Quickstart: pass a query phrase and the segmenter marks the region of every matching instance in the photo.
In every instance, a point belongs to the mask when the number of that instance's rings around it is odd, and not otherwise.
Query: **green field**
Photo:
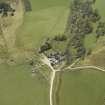
[[[11,66],[13,67],[6,65],[0,65],[0,105],[49,105],[49,86],[47,81],[40,77],[42,76],[38,75],[37,75],[33,77],[32,76],[31,70],[30,66],[28,66],[24,64],[25,65]]]
[[[32,11],[30,12],[24,13],[24,17],[22,21],[23,21],[22,25],[16,31],[16,46],[14,47],[34,48],[38,48],[41,43],[42,45],[42,40],[52,36],[58,33],[62,33],[64,30],[68,14],[68,12],[69,0],[43,0],[45,1],[39,0],[30,0],[32,7]],[[19,66],[18,64],[12,65],[1,64],[0,67],[0,105],[49,105],[49,82],[43,79],[40,75],[32,76],[32,69],[29,65],[29,64],[23,62],[23,60],[20,60],[21,64]],[[24,56],[24,55],[20,50],[16,51],[16,57],[18,52],[19,52],[19,58],[25,59]],[[47,75],[48,73],[44,74]],[[41,68],[41,69],[45,70],[42,68]],[[20,21],[15,21],[18,22]]]
[[[25,5],[20,5],[21,9],[18,9],[18,14],[23,16],[19,16],[15,21],[15,18],[12,24],[14,24],[11,29],[12,29],[13,27],[15,32],[11,33],[11,30],[6,31],[5,37],[7,41],[6,45],[11,47],[9,47],[10,52],[8,54],[9,58],[6,62],[10,61],[8,64],[4,64],[0,64],[0,105],[49,105],[49,89],[50,87],[49,82],[51,82],[44,79],[41,75],[37,74],[34,76],[32,76],[32,68],[29,64],[31,59],[34,59],[38,65],[40,65],[40,61],[38,64],[37,59],[39,62],[39,57],[33,49],[36,49],[40,47],[40,46],[46,38],[51,38],[55,36],[56,35],[61,34],[64,32],[65,26],[66,26],[69,13],[70,0],[30,0],[31,5],[33,10],[29,12],[25,12],[23,9]],[[83,71],[62,72],[64,73],[60,74],[57,74],[54,83],[54,105],[104,105],[105,103],[105,73],[93,70],[89,70],[87,69]],[[86,36],[84,43],[85,48],[87,49],[91,49],[93,50],[96,45],[96,37],[93,32],[92,34]],[[104,65],[105,59],[105,50],[100,53],[92,56],[91,60],[98,61],[96,62],[91,62],[91,64],[94,64],[102,67]],[[98,8],[103,20],[104,20],[105,14],[105,0],[96,0],[96,2],[95,6]],[[57,41],[53,42],[53,49],[55,50],[64,52],[65,48],[66,48],[67,42],[55,42]],[[44,66],[43,65],[40,69],[44,76],[50,77],[50,71],[48,67]],[[14,28],[16,21],[16,24],[21,21],[22,23],[23,24],[17,26],[17,28]],[[16,64],[9,64],[12,60]],[[10,46],[12,45],[12,39],[15,44],[16,45]],[[72,53],[76,53],[77,52],[73,49]],[[101,44],[100,44],[98,49],[100,49],[101,48]],[[19,11],[19,10],[23,10],[24,11],[19,12]],[[31,52],[28,50],[32,48]],[[3,59],[0,59],[1,63]],[[13,36],[14,37],[9,37],[9,36]],[[23,50],[26,49],[27,51]],[[102,41],[105,42],[105,40]]]
[[[42,1],[40,0],[30,0],[30,1],[32,5],[32,11],[30,12],[25,13],[24,16],[23,22],[22,26],[18,29],[17,34],[16,40],[16,44],[18,47],[33,48],[37,47],[42,43],[43,39],[46,39],[46,37],[51,37],[55,35],[63,32],[67,21],[68,13],[68,9],[70,0],[49,0],[51,1],[47,0]]]
[[[105,101],[104,102],[105,98],[105,81],[104,83],[105,77],[105,73],[103,72],[95,71],[91,69],[89,70],[85,69],[87,70],[81,71],[70,72],[64,73],[62,74],[61,87],[59,91],[59,105],[104,105]]]

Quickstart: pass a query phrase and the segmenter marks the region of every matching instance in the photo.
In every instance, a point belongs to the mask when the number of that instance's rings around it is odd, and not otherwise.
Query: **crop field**
[[[96,71],[95,71],[91,69],[87,69],[82,71],[66,72],[62,74],[60,86],[61,86],[58,93],[59,93],[58,97],[59,101],[59,105],[65,105],[63,104],[68,105],[104,105],[105,101],[105,84],[104,82],[105,78],[105,74],[104,72]]]

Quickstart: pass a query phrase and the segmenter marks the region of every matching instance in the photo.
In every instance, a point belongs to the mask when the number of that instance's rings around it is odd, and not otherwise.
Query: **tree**
[[[84,56],[86,52],[86,49],[82,46],[80,46],[79,48],[78,46],[77,53],[77,58],[85,57]]]
[[[64,35],[59,35],[55,36],[53,40],[58,41],[66,41],[67,39],[68,38]]]
[[[96,30],[96,37],[99,38],[101,36],[105,35],[105,23],[103,22],[99,22],[99,23]]]
[[[105,22],[99,22],[97,28],[105,28]]]
[[[105,35],[105,29],[97,29],[96,32],[97,37],[99,37]]]
[[[89,17],[92,22],[96,22],[100,20],[101,19],[101,15],[100,17],[98,10],[96,8],[89,16]]]
[[[51,49],[52,47],[50,43],[44,42],[46,43],[39,48],[39,53],[44,53],[46,51]]]

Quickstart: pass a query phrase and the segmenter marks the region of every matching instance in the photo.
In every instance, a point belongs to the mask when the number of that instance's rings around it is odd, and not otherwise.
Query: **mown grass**
[[[97,71],[90,69],[85,69],[87,70],[80,71],[70,72],[66,72],[62,74],[62,78],[61,87],[59,90],[59,105],[103,105],[105,102],[105,86],[104,82],[105,78],[105,73],[103,72]]]
[[[23,64],[25,65],[10,66],[3,64],[5,65],[0,65],[0,105],[49,105],[49,92],[48,94],[49,90],[49,86],[47,81],[40,77],[42,76],[39,75],[35,75],[33,78],[32,75],[30,66]]]

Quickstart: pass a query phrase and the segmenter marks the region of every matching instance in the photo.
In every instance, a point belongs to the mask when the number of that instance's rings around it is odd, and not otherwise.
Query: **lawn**
[[[19,47],[32,48],[36,48],[43,43],[41,42],[48,37],[52,37],[57,34],[62,33],[63,33],[66,23],[68,15],[69,0],[43,0],[45,1],[39,0],[30,0],[32,8],[32,11],[24,14],[23,24],[21,26],[17,31],[16,44]]]
[[[23,64],[25,65],[12,66],[4,65],[0,65],[0,105],[49,105],[49,85],[47,81],[42,78],[40,77],[42,76],[37,75],[34,77],[33,78],[31,74],[31,70],[30,66]]]
[[[60,85],[61,86],[58,93],[60,94],[56,96],[59,96],[59,105],[103,105],[105,102],[105,73],[99,71],[89,70],[86,69],[85,71],[66,72],[62,74],[62,77]]]

